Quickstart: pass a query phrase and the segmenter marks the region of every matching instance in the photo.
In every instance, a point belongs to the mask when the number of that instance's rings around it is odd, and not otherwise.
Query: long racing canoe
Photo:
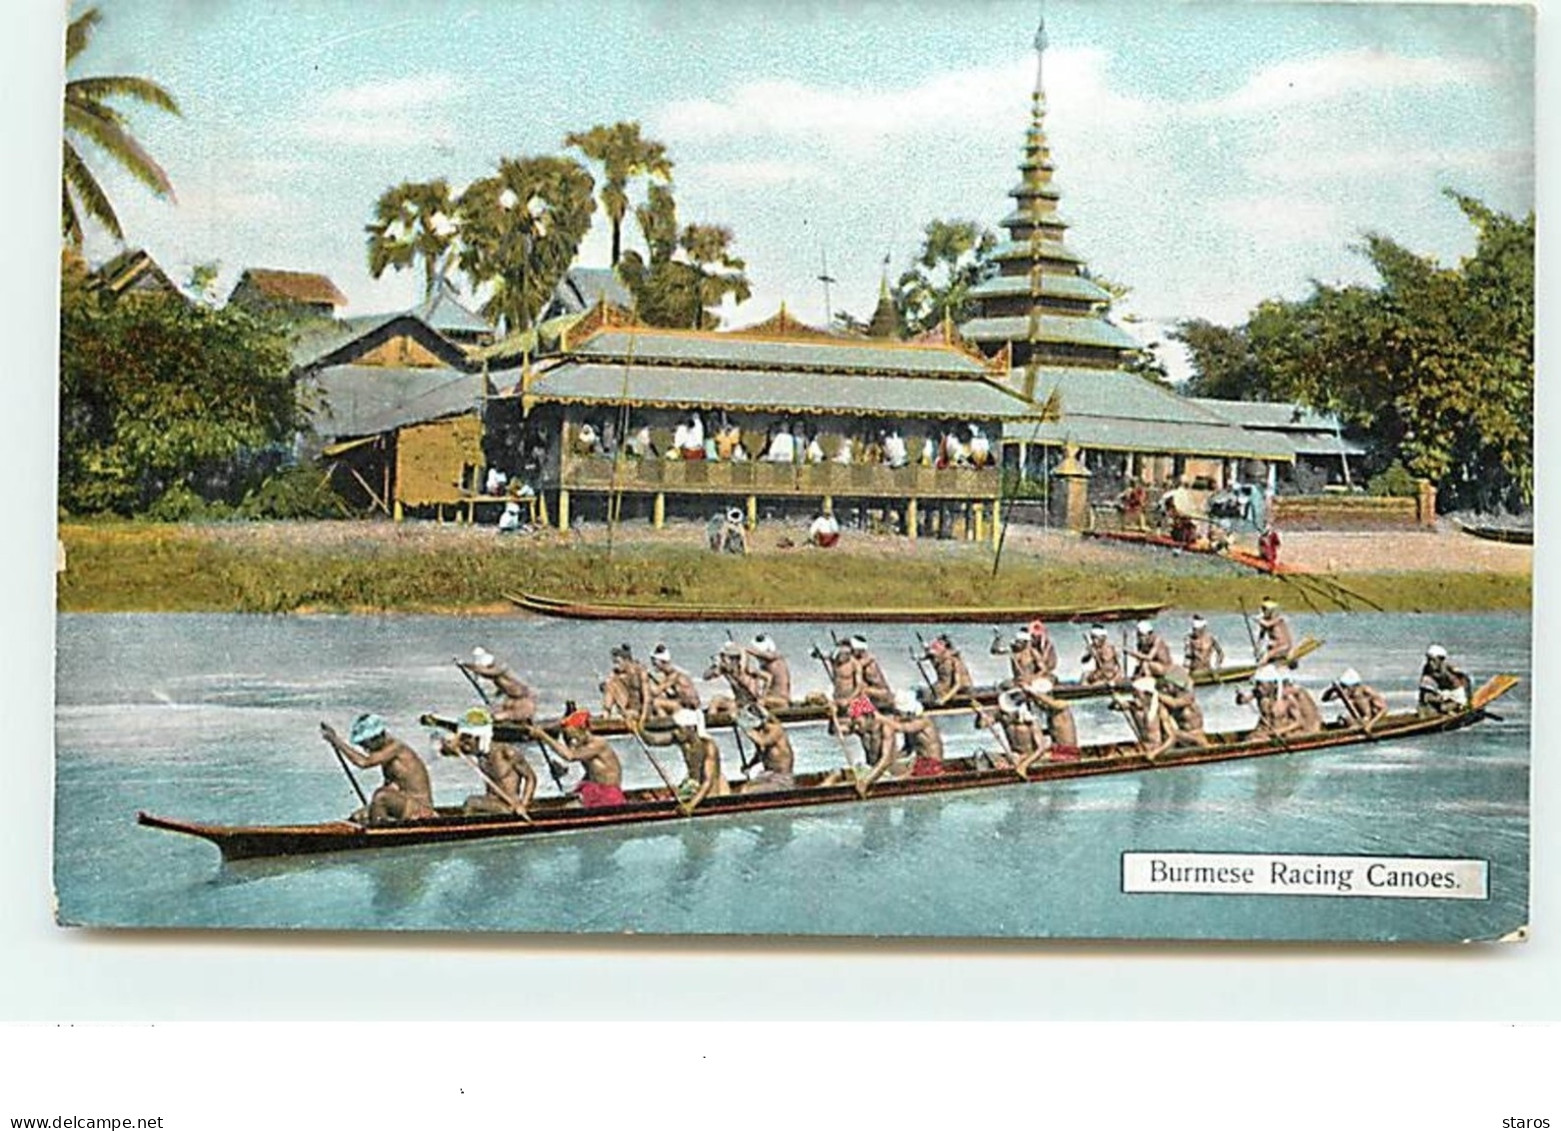
[[[1050,622],[1090,623],[1152,618],[1169,606],[1163,603],[1104,606],[968,606],[841,609],[705,605],[624,602],[596,603],[561,599],[525,592],[504,595],[514,604],[533,613],[569,619],[646,621],[808,622],[955,623],[984,623],[1039,620]]]
[[[1122,773],[1155,771],[1246,759],[1303,754],[1366,743],[1381,743],[1459,730],[1489,716],[1486,708],[1518,682],[1516,676],[1500,675],[1487,682],[1472,696],[1468,707],[1451,715],[1401,711],[1384,717],[1369,734],[1337,722],[1314,734],[1286,740],[1253,737],[1250,731],[1212,734],[1210,747],[1173,749],[1150,761],[1130,742],[1086,746],[1078,760],[1036,762],[1024,775],[986,755],[944,760],[942,773],[933,776],[884,778],[862,796],[849,775],[799,774],[792,789],[748,793],[738,781],[731,796],[709,799],[691,811],[666,787],[629,790],[624,805],[586,809],[560,797],[534,801],[525,815],[467,815],[455,808],[442,808],[432,818],[372,825],[343,820],[315,824],[241,827],[178,820],[141,812],[136,819],[143,826],[205,839],[215,845],[227,861],[544,835],[610,827],[708,819],[755,812],[853,804]]]
[[[977,707],[989,709],[995,706],[1002,687],[987,684],[943,702],[936,701],[926,687],[917,692],[927,715],[962,715]],[[829,722],[832,706],[821,693],[774,710],[777,720],[787,727]],[[1127,694],[1132,690],[1127,682],[1091,683],[1079,681],[1056,681],[1053,696],[1071,701]],[[1214,686],[1249,681],[1257,667],[1251,663],[1193,674],[1194,686]],[[628,723],[619,716],[592,715],[590,726],[591,732],[608,738],[630,735]],[[428,711],[419,718],[422,725],[454,733],[460,720],[454,715]],[[1323,646],[1321,641],[1306,636],[1290,652],[1287,663],[1291,668]],[[707,711],[707,726],[712,729],[727,729],[736,724],[735,712],[723,709]],[[496,725],[495,736],[502,741],[523,742],[529,738],[524,728],[501,722]],[[560,732],[561,718],[555,716],[537,720],[536,727],[556,736]],[[645,730],[671,730],[671,721],[664,718],[648,719]]]

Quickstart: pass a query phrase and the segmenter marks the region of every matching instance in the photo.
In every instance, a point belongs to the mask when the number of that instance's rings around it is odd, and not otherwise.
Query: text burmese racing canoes
[[[370,826],[343,820],[311,825],[238,827],[204,824],[139,813],[138,824],[209,840],[229,860],[461,842],[502,837],[522,837],[617,826],[712,818],[734,814],[869,802],[1130,772],[1158,771],[1235,760],[1300,754],[1368,743],[1380,743],[1459,730],[1488,717],[1485,709],[1519,681],[1515,675],[1494,676],[1471,697],[1470,707],[1451,715],[1397,712],[1383,718],[1370,734],[1335,723],[1319,733],[1289,740],[1251,739],[1249,731],[1213,734],[1211,747],[1169,751],[1154,761],[1147,760],[1131,742],[1086,746],[1080,760],[1035,763],[1025,778],[981,755],[946,760],[944,773],[936,776],[882,779],[863,798],[851,779],[825,786],[823,774],[800,774],[792,790],[744,794],[740,788],[730,796],[709,799],[689,813],[670,790],[663,787],[629,790],[627,804],[586,810],[557,797],[535,801],[524,818],[518,815],[469,816],[450,808],[429,819]]]

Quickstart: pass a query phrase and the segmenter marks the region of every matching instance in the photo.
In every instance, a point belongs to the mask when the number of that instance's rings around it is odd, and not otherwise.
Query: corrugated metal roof
[[[379,434],[404,425],[475,411],[483,394],[483,376],[442,369],[399,369],[345,365],[325,368],[311,378],[324,399],[313,415],[315,431],[324,438],[337,439]]]
[[[1107,291],[1091,280],[1081,276],[1042,271],[1040,279],[1042,295],[1092,301],[1109,301],[1111,296]],[[969,296],[974,299],[1007,296],[1027,296],[1031,293],[1029,275],[1002,275],[990,277],[970,289]]]
[[[731,335],[611,328],[593,335],[572,347],[571,357],[629,359],[649,365],[658,364],[707,365],[735,369],[763,367],[834,375],[856,373],[899,373],[981,378],[991,373],[983,362],[953,347],[844,339],[768,340]]]
[[[290,348],[291,359],[295,368],[306,367],[346,345],[397,318],[399,314],[382,314],[332,320],[319,320],[302,324]]]
[[[778,372],[658,365],[626,365],[567,360],[535,378],[529,393],[538,402],[579,403],[630,403],[682,409],[734,409],[811,414],[833,414],[997,420],[1021,418],[1037,410],[1021,397],[987,380],[908,376],[860,376],[837,371],[830,373]]]
[[[612,268],[571,267],[555,287],[550,305],[555,314],[584,312],[603,300],[624,308],[630,308],[635,304],[631,293]]]
[[[443,333],[491,334],[495,327],[464,305],[452,286],[442,277],[436,280],[434,293],[409,312],[429,326]]]
[[[991,252],[990,258],[994,260],[1020,259],[1029,260],[1035,252],[1029,240],[1017,241],[1000,241]],[[1060,242],[1043,238],[1036,243],[1040,258],[1076,263],[1084,263],[1084,258]]]
[[[1297,454],[1311,456],[1366,455],[1366,448],[1352,439],[1340,438],[1340,425],[1336,416],[1289,402],[1251,402],[1210,398],[1192,398],[1194,402],[1244,427],[1281,434]]]
[[[1097,317],[1087,316],[1043,315],[1040,320],[1039,335],[1041,341],[1097,346],[1106,348],[1139,349],[1139,343],[1119,328]],[[971,341],[983,342],[1004,341],[1019,342],[1028,340],[1030,319],[1026,316],[976,318],[960,326],[961,335]]]

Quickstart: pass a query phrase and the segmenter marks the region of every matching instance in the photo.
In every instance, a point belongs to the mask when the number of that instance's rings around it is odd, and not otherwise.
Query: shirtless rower
[[[1322,701],[1338,700],[1344,707],[1346,712],[1343,722],[1366,733],[1388,712],[1388,702],[1382,694],[1363,682],[1358,672],[1352,667],[1342,673],[1336,682],[1322,693]]]
[[[738,717],[738,725],[754,746],[763,766],[762,770],[740,788],[744,794],[794,789],[794,754],[785,728],[772,713],[760,705],[751,705],[742,709]]]
[[[846,709],[846,717],[842,722],[842,730],[845,735],[858,737],[866,765],[870,768],[879,762],[888,749],[891,753],[894,748],[894,737],[885,719],[865,695],[860,695],[848,702]]]
[[[1043,621],[1036,617],[1028,626],[1028,634],[1031,640],[1031,646],[1036,658],[1036,674],[1049,678],[1053,678],[1058,666],[1058,658],[1056,648]]]
[[[1197,701],[1191,673],[1183,667],[1172,667],[1158,679],[1157,688],[1162,709],[1166,712],[1173,727],[1172,742],[1174,746],[1203,748],[1212,744],[1205,731],[1205,721]]]
[[[988,652],[992,655],[1003,655],[1008,658],[1011,683],[1018,685],[1039,674],[1039,657],[1032,645],[1030,634],[1024,629],[1017,630],[1005,645],[1000,630],[994,628],[992,644]]]
[[[939,705],[943,705],[960,696],[968,696],[973,688],[973,680],[963,657],[954,643],[947,634],[941,634],[928,643],[923,653],[923,659],[930,661],[935,677],[931,690],[934,701]]]
[[[1147,620],[1137,621],[1135,646],[1127,653],[1136,662],[1132,675],[1135,680],[1145,676],[1157,678],[1173,665],[1169,643],[1158,634],[1154,622]]]
[[[1432,644],[1427,650],[1419,681],[1418,698],[1420,710],[1443,714],[1453,714],[1468,707],[1473,688],[1471,677],[1451,664],[1446,649],[1438,644]]]
[[[757,666],[755,677],[757,681],[759,704],[770,710],[791,706],[791,675],[788,661],[780,654],[773,638],[766,633],[760,633],[754,639],[753,643],[744,649],[746,655],[752,658]]]
[[[1249,733],[1247,738],[1254,740],[1275,737],[1281,724],[1279,699],[1280,679],[1278,669],[1270,664],[1259,666],[1254,673],[1250,690],[1238,690],[1234,701],[1239,705],[1252,704],[1258,712],[1258,721]]]
[[[747,668],[743,648],[734,642],[729,640],[723,645],[711,666],[704,673],[702,678],[707,681],[720,678],[725,680],[730,690],[731,695],[718,695],[712,699],[709,710],[714,714],[732,714],[737,708],[757,701],[759,694],[758,683]]]
[[[1185,667],[1192,676],[1215,674],[1224,664],[1224,654],[1222,646],[1209,629],[1207,622],[1202,616],[1194,614],[1191,620],[1191,627],[1185,642],[1184,655]]]
[[[725,797],[732,791],[722,772],[719,745],[707,733],[704,713],[696,708],[679,708],[671,715],[673,727],[670,732],[644,732],[639,737],[649,746],[677,746],[683,756],[687,775],[677,792],[680,800],[690,811],[708,797]]]
[[[1038,675],[1021,687],[1027,703],[1042,713],[1046,733],[1050,742],[1047,758],[1055,761],[1077,760],[1082,754],[1079,742],[1076,722],[1071,708],[1067,702],[1055,696],[1053,680]]]
[[[650,711],[651,691],[648,674],[645,667],[634,659],[630,645],[624,642],[611,651],[612,670],[602,686],[604,714],[622,717],[642,726]]]
[[[925,714],[921,703],[914,693],[906,691],[896,695],[894,702],[895,716],[889,724],[880,756],[860,786],[863,793],[883,775],[921,777],[937,776],[943,774],[943,741],[935,722]],[[908,769],[896,765],[899,757],[908,756],[914,758]],[[895,748],[895,737],[902,744],[898,753]]]
[[[491,708],[495,721],[529,724],[535,718],[537,707],[535,693],[507,665],[498,661],[492,653],[481,646],[474,648],[471,661],[458,663],[469,674],[490,680],[501,699]]]
[[[1277,602],[1270,598],[1265,598],[1260,605],[1260,616],[1256,622],[1259,650],[1256,662],[1260,665],[1286,662],[1294,646],[1292,633],[1287,620],[1280,612]]]
[[[1276,714],[1280,724],[1276,733],[1283,736],[1304,736],[1319,733],[1323,727],[1323,719],[1317,703],[1306,689],[1281,671],[1279,698]]]
[[[827,655],[816,647],[812,651],[812,655],[824,663],[828,670],[831,682],[830,695],[837,709],[844,709],[863,693],[859,667],[851,651],[849,641],[843,640],[837,642],[833,655]]]
[[[1116,648],[1110,641],[1108,631],[1101,624],[1094,624],[1089,628],[1086,639],[1087,650],[1080,662],[1086,668],[1081,681],[1087,685],[1108,685],[1120,682],[1123,677],[1120,657]]]
[[[1044,729],[1039,725],[1022,692],[1016,689],[1009,689],[1000,693],[997,700],[995,716],[981,709],[977,710],[979,726],[999,726],[1007,751],[1014,757],[1014,766],[1022,776],[1027,768],[1044,753],[1049,743]]]
[[[626,798],[622,789],[622,767],[616,752],[604,738],[591,732],[589,712],[580,708],[561,719],[561,739],[537,729],[534,735],[564,760],[581,763],[585,777],[570,793],[583,807],[589,809],[626,804]]]
[[[862,692],[868,696],[880,710],[894,705],[896,697],[889,685],[878,660],[869,649],[865,636],[853,635],[849,641],[853,661],[856,665]]]
[[[1167,717],[1160,702],[1155,677],[1146,674],[1133,679],[1130,684],[1131,696],[1125,699],[1113,696],[1110,709],[1122,711],[1129,719],[1135,734],[1138,750],[1147,760],[1153,761],[1172,745],[1173,737],[1169,728],[1165,725]]]
[[[390,735],[385,720],[376,714],[361,714],[352,724],[349,744],[329,723],[320,723],[321,736],[339,754],[360,769],[380,768],[384,783],[374,791],[367,806],[355,811],[349,819],[355,822],[374,824],[402,820],[412,820],[434,816],[432,787],[427,767],[412,748]]]
[[[494,718],[486,708],[475,707],[465,713],[454,736],[442,739],[440,745],[441,756],[473,758],[487,785],[484,792],[467,796],[461,811],[468,815],[525,813],[537,789],[537,775],[524,757],[514,746],[494,740]]]
[[[652,654],[652,669],[648,674],[651,693],[649,716],[655,718],[668,718],[681,709],[698,711],[701,705],[698,691],[689,675],[674,665],[670,652],[664,644],[658,644]]]

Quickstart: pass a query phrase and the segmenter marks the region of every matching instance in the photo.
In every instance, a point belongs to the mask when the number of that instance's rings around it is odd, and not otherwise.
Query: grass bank
[[[990,549],[975,544],[862,540],[843,550],[763,549],[745,558],[717,557],[692,543],[621,538],[610,556],[601,540],[530,540],[496,537],[491,530],[336,523],[211,527],[122,523],[81,523],[61,527],[68,568],[59,578],[58,601],[61,611],[420,612],[507,612],[505,593],[522,589],[573,598],[750,605],[756,609],[803,604],[844,611],[875,606],[1164,603],[1183,609],[1225,610],[1272,595],[1296,608],[1306,607],[1305,590],[1323,611],[1335,608],[1312,583],[1261,577],[1217,559],[1083,548],[1063,534],[1044,544],[1017,541],[994,579]],[[1406,571],[1344,572],[1332,580],[1392,612],[1524,609],[1531,603],[1529,574],[1421,569]]]

